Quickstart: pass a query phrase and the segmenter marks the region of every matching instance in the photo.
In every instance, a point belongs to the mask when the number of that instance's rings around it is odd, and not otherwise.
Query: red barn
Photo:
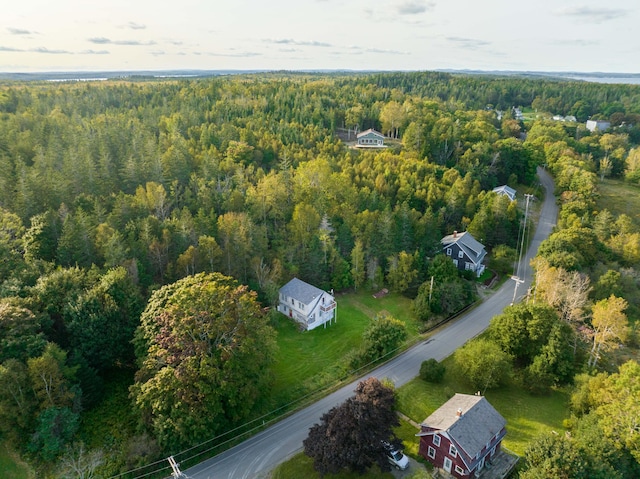
[[[489,403],[483,396],[476,395],[457,394],[421,423],[420,441],[419,454],[438,468],[442,469],[457,478],[467,478],[478,476],[486,464],[490,462],[500,450],[501,442],[506,433],[506,421]]]

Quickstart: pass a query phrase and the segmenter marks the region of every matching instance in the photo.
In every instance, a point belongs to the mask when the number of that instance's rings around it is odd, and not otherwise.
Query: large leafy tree
[[[506,308],[504,313],[493,318],[490,327],[490,334],[492,339],[499,344],[502,350],[513,356],[518,363],[525,366],[532,362],[534,357],[539,354],[542,347],[547,341],[552,328],[559,320],[554,310],[549,306],[532,303],[520,303]]]
[[[495,388],[503,384],[508,378],[512,369],[512,360],[511,356],[501,350],[498,344],[490,340],[482,338],[478,338],[469,342],[457,350],[454,354],[454,363],[459,375],[463,377],[473,388],[483,392],[487,389]]]
[[[187,277],[155,291],[141,317],[141,323],[136,334],[136,348],[140,364],[135,383],[131,388],[131,396],[146,425],[153,431],[161,444],[168,448],[179,448],[213,436],[229,428],[247,417],[259,399],[269,391],[270,379],[269,369],[274,349],[274,333],[257,303],[255,294],[232,279],[217,273],[203,274]]]
[[[308,438],[303,441],[305,454],[314,459],[314,468],[323,475],[327,473],[333,474],[346,469],[362,474],[375,463],[383,470],[389,470],[390,466],[386,458],[384,441],[398,446],[399,442],[391,429],[400,423],[395,412],[395,392],[375,378],[371,377],[359,383],[353,396],[323,415],[319,424],[315,424],[310,430]]]

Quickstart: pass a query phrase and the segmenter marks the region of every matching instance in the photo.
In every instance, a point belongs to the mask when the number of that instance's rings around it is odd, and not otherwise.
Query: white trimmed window
[[[464,254],[462,250],[461,249],[458,253],[458,258],[463,258],[464,256]]]
[[[461,474],[461,475],[464,474],[464,471],[460,466],[456,465],[455,468],[456,473]]]
[[[434,433],[432,441],[435,446],[439,447],[441,442],[441,439],[439,435]]]
[[[449,453],[453,458],[457,457],[457,451],[456,447],[452,444],[451,443],[449,449]]]
[[[452,250],[451,248],[447,248],[446,250],[446,254],[449,256],[453,255],[452,254]]]
[[[430,446],[428,448],[428,457],[435,459],[436,452],[434,448]]]

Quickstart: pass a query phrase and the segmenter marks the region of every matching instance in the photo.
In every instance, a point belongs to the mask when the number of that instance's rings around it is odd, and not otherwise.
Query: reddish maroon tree
[[[320,422],[311,427],[308,438],[303,441],[304,452],[314,460],[314,468],[322,475],[329,473],[335,474],[344,468],[362,474],[375,463],[384,471],[391,470],[386,455],[385,442],[400,448],[401,444],[393,432],[393,427],[400,425],[395,410],[395,390],[383,385],[378,379],[371,377],[359,383],[355,391],[355,395],[323,415]]]

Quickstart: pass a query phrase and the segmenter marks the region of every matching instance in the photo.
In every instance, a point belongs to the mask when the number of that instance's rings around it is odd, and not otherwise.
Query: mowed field
[[[373,298],[371,291],[337,295],[337,320],[325,328],[320,327],[310,331],[301,332],[293,321],[282,315],[277,315],[278,349],[274,370],[275,376],[271,405],[278,406],[331,385],[349,373],[346,363],[349,353],[361,346],[363,333],[376,315],[380,313],[387,313],[406,323],[409,340],[417,338],[420,325],[411,312],[411,299],[393,293],[379,299]]]
[[[596,202],[599,210],[607,209],[615,216],[622,214],[628,215],[633,221],[636,226],[640,227],[640,187],[626,183],[620,180],[605,179],[603,182],[598,183],[598,187],[600,195]]]

